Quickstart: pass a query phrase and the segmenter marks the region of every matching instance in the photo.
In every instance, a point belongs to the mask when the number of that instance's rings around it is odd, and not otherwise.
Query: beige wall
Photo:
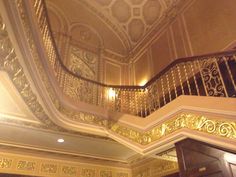
[[[151,48],[152,58],[154,70],[154,75],[161,71],[166,66],[172,61],[173,57],[172,50],[173,48],[171,44],[170,37],[170,31],[168,30],[162,34],[152,45]]]
[[[202,54],[206,53],[219,51],[223,49],[232,42],[236,40],[236,0],[224,0],[226,1],[218,0],[197,0],[194,4],[183,13],[183,20],[185,21],[187,30],[189,35],[189,39],[192,47],[192,51],[194,55],[198,54]]]
[[[134,62],[135,78],[135,84],[138,85],[143,85],[149,80],[151,75],[150,70],[150,65],[149,61],[150,59],[149,55],[149,51],[145,51],[145,53],[143,53],[139,59]]]
[[[136,61],[134,69],[135,76],[134,80],[137,82],[142,78],[146,77],[147,73],[150,73],[150,69],[154,71],[150,74],[150,78],[158,73],[174,60],[178,58],[204,54],[217,52],[228,48],[232,43],[236,43],[236,0],[196,0],[184,10],[177,16],[172,23],[165,28],[163,30],[150,45],[147,50],[151,50],[151,56],[147,55],[141,57]],[[148,67],[149,66],[142,61],[147,61],[151,58],[152,65]]]

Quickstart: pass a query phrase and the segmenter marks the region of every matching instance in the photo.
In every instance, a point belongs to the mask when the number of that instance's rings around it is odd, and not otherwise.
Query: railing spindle
[[[228,74],[229,72],[230,79],[233,85],[234,89],[235,92],[236,90],[236,86],[235,82],[233,78],[233,75],[230,68],[227,60],[226,57],[223,57],[223,59],[227,68]]]
[[[219,78],[223,86],[225,94],[226,94],[226,97],[228,97],[228,95],[226,87],[221,73],[219,66],[218,61],[216,57],[214,57],[213,62],[216,64],[217,70],[219,74],[219,77],[221,78]]]
[[[197,63],[200,75],[201,75],[201,78],[203,85],[204,90],[207,96],[209,96],[205,82],[205,80],[203,76],[201,62],[198,58],[197,60]]]
[[[179,66],[177,63],[177,70],[180,82],[181,90],[182,93],[180,94],[183,95],[185,94],[183,86],[182,78]]]
[[[166,74],[167,85],[169,97],[169,102],[172,101],[171,94],[171,92],[169,80],[169,76],[168,72],[164,74]]]
[[[164,106],[166,103],[166,101],[164,88],[162,76],[161,78],[161,86],[163,99]]]
[[[187,86],[189,91],[189,95],[192,95],[191,89],[190,85],[187,71],[186,67],[186,63],[183,63],[184,70],[186,82],[187,82]]]
[[[173,67],[169,70],[171,70],[171,73],[173,84],[175,96],[176,99],[178,96],[177,91],[175,78],[174,74]]]
[[[199,96],[200,95],[198,86],[196,78],[196,72],[195,72],[193,64],[195,63],[190,62],[190,65],[193,77],[195,86],[196,87],[197,95]]]
[[[236,57],[235,53],[218,58],[213,56],[215,55],[198,58],[195,57],[193,61],[185,61],[178,62],[173,65],[160,76],[159,76],[150,84],[146,87],[140,87],[136,88],[128,87],[113,88],[81,77],[77,77],[76,73],[72,73],[66,69],[62,61],[55,45],[55,42],[50,29],[45,5],[42,0],[34,0],[32,5],[41,34],[46,52],[48,56],[48,62],[57,79],[59,86],[66,95],[78,101],[82,101],[103,107],[106,107],[111,110],[124,112],[146,117],[155,110],[160,108],[181,95],[191,95],[195,94],[200,95],[203,87],[207,96],[229,96],[227,89],[227,82],[233,83],[231,87],[236,91],[236,86],[234,73],[235,71],[231,69],[232,67],[230,61],[233,58],[236,62]],[[229,75],[228,79],[224,77],[222,70],[225,66]],[[115,92],[109,98],[109,89]],[[223,87],[223,91],[219,92],[216,87]],[[211,67],[216,67],[214,72],[211,71]],[[63,43],[62,37],[57,43]],[[60,45],[59,49],[65,45]],[[86,96],[83,94],[89,94]]]

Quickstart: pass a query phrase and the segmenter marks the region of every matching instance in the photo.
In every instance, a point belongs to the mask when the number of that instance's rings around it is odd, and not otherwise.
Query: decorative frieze
[[[77,172],[77,168],[73,166],[62,166],[62,173],[63,175],[72,176],[76,176]]]
[[[56,174],[57,172],[57,165],[52,163],[43,163],[41,167],[41,172],[45,173]]]
[[[112,177],[112,173],[117,177],[130,177],[131,170],[127,168],[109,167],[109,170],[104,170],[107,166],[101,164],[98,166],[91,163],[87,164],[78,162],[72,162],[68,163],[68,161],[60,160],[53,159],[45,157],[43,158],[39,158],[35,156],[29,156],[21,155],[13,153],[0,153],[0,172],[9,173],[29,175],[42,176],[49,177],[79,177],[77,176],[84,177]],[[18,150],[21,151],[21,149]]]
[[[95,177],[95,170],[94,169],[84,168],[83,168],[81,172],[81,177]]]
[[[0,158],[0,169],[4,169],[11,168],[12,162],[12,160],[8,158]]]
[[[112,177],[112,171],[106,171],[102,170],[101,172],[100,170],[100,177]]]
[[[30,171],[34,171],[35,170],[36,162],[21,160],[19,161],[18,161],[17,165],[17,169],[21,170]]]

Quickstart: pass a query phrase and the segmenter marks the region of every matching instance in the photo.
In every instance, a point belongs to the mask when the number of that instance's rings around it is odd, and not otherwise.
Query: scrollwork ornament
[[[17,169],[22,170],[31,171],[35,170],[36,162],[32,162],[23,160],[19,160],[21,161],[18,161],[17,165]]]
[[[95,170],[93,169],[82,169],[81,173],[81,177],[95,177]]]
[[[64,175],[75,176],[77,172],[77,168],[75,167],[67,166],[63,166],[62,168],[62,172]]]
[[[236,123],[227,121],[228,120],[222,121],[218,120],[210,119],[204,116],[200,116],[193,114],[186,114],[182,113],[184,114],[180,114],[173,118],[157,126],[146,132],[139,132],[130,128],[125,128],[116,123],[112,124],[110,130],[139,144],[143,145],[147,145],[164,137],[180,129],[185,128],[192,130],[198,131],[222,137],[232,138],[236,139]]]
[[[203,61],[201,61],[201,70],[206,87],[206,89],[208,93],[209,96],[221,96],[225,97],[225,90],[222,79],[221,79],[219,71],[217,67],[218,63],[217,64],[217,59],[206,59]]]
[[[213,133],[216,129],[216,125],[214,121],[208,120],[208,119],[204,117],[200,117],[198,121],[197,129],[200,130],[204,130],[205,128],[205,131],[209,133]]]
[[[57,167],[58,169],[57,165],[53,164],[49,164],[45,163],[46,164],[42,164],[41,168],[41,172],[46,173],[50,173],[54,174],[57,173]]]
[[[12,164],[12,159],[4,158],[0,158],[0,168],[4,169],[7,168],[11,168]]]
[[[236,123],[224,123],[224,122],[220,124],[219,127],[219,134],[222,136],[232,138],[236,138]]]

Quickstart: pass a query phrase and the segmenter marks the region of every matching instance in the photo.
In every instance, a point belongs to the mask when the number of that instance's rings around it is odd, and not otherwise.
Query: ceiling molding
[[[102,9],[99,9],[89,2],[91,1],[83,0],[75,0],[75,2],[83,4],[84,6],[85,7],[89,9],[91,13],[95,14],[98,17],[110,27],[117,36],[118,37],[120,38],[123,44],[126,48],[128,50],[132,49],[131,48],[131,45],[128,39],[126,34],[124,32],[117,24],[113,23],[113,22],[110,18],[106,16],[102,13]]]

